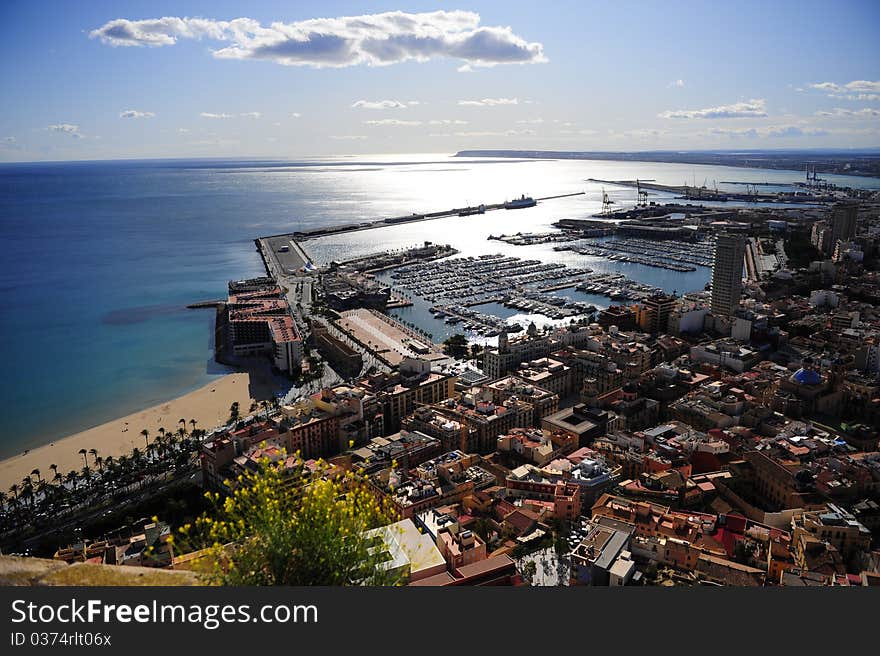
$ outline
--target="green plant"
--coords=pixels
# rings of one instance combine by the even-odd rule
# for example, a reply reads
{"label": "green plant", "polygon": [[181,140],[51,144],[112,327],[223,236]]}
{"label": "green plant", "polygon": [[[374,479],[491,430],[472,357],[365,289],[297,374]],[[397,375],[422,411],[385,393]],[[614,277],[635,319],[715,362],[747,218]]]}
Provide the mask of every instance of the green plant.
{"label": "green plant", "polygon": [[231,494],[222,499],[218,494],[207,493],[213,509],[181,529],[182,540],[189,546],[206,550],[204,574],[211,583],[226,585],[348,585],[355,584],[386,585],[398,583],[396,575],[387,573],[381,566],[388,558],[367,531],[388,524],[396,518],[389,504],[379,502],[366,481],[351,473],[335,476],[323,463],[313,472],[298,459],[292,468],[266,461],[254,472],[243,475],[235,482]]}

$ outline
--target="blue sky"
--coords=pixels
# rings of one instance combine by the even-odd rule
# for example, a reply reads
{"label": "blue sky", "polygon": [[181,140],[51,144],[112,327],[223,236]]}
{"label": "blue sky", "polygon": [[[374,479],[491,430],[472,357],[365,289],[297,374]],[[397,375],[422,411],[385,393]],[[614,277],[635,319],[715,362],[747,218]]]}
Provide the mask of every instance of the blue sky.
{"label": "blue sky", "polygon": [[880,2],[692,2],[658,1],[574,2],[225,2],[5,2],[0,9],[4,32],[0,55],[0,158],[4,161],[203,156],[291,157],[348,153],[454,152],[466,148],[600,150],[880,147]]}

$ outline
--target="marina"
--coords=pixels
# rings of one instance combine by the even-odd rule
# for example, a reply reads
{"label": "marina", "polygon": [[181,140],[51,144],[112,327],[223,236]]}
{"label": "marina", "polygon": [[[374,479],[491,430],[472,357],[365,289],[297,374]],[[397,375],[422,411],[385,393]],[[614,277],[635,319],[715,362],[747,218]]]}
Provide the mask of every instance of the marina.
{"label": "marina", "polygon": [[675,241],[654,241],[645,239],[616,237],[612,239],[585,239],[554,247],[555,251],[571,251],[584,255],[602,256],[612,260],[641,264],[647,266],[682,272],[696,271],[698,267],[710,268],[712,264],[712,250],[714,243],[710,238],[699,242]]}
{"label": "marina", "polygon": [[490,303],[555,320],[574,319],[589,316],[597,310],[596,304],[549,292],[570,289],[616,300],[638,300],[659,292],[659,288],[632,280],[619,273],[595,272],[588,269],[494,254],[422,263],[400,267],[389,275],[396,288],[431,303],[430,311],[433,318],[485,337],[496,337],[502,329],[512,332],[522,329],[521,325],[507,323],[496,315],[480,312],[477,308]]}

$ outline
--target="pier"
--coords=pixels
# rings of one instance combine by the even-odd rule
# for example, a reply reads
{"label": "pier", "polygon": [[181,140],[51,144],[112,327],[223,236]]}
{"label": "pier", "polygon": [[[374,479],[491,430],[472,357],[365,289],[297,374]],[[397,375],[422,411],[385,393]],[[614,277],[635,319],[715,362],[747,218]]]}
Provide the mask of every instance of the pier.
{"label": "pier", "polygon": [[705,184],[701,186],[691,185],[666,185],[644,181],[614,180],[606,180],[590,178],[589,182],[625,187],[651,190],[665,193],[678,194],[680,198],[686,200],[724,202],[751,202],[755,203],[766,202],[813,203],[825,201],[827,197],[819,197],[801,192],[785,192],[759,193],[756,188],[758,185],[754,183],[742,183],[747,185],[747,193],[720,191],[716,188],[708,188]]}
{"label": "pier", "polygon": [[[455,208],[433,212],[400,216],[329,227],[306,231],[299,231],[286,235],[274,235],[262,239],[270,239],[274,237],[294,237],[298,242],[330,235],[373,229],[393,225],[404,224],[456,216],[477,216],[485,212],[494,210],[505,209],[508,202],[504,202]],[[534,198],[535,201],[540,202],[563,198],[585,195],[585,192],[568,193],[551,195]]]}

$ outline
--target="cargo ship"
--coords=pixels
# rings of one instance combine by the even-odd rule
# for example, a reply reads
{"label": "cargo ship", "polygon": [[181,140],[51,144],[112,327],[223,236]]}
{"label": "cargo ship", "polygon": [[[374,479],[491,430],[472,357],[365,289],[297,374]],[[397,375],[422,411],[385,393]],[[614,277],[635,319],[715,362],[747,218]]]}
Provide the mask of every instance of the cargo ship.
{"label": "cargo ship", "polygon": [[534,198],[523,195],[518,199],[505,202],[503,207],[506,209],[516,209],[527,208],[536,206],[537,202]]}

